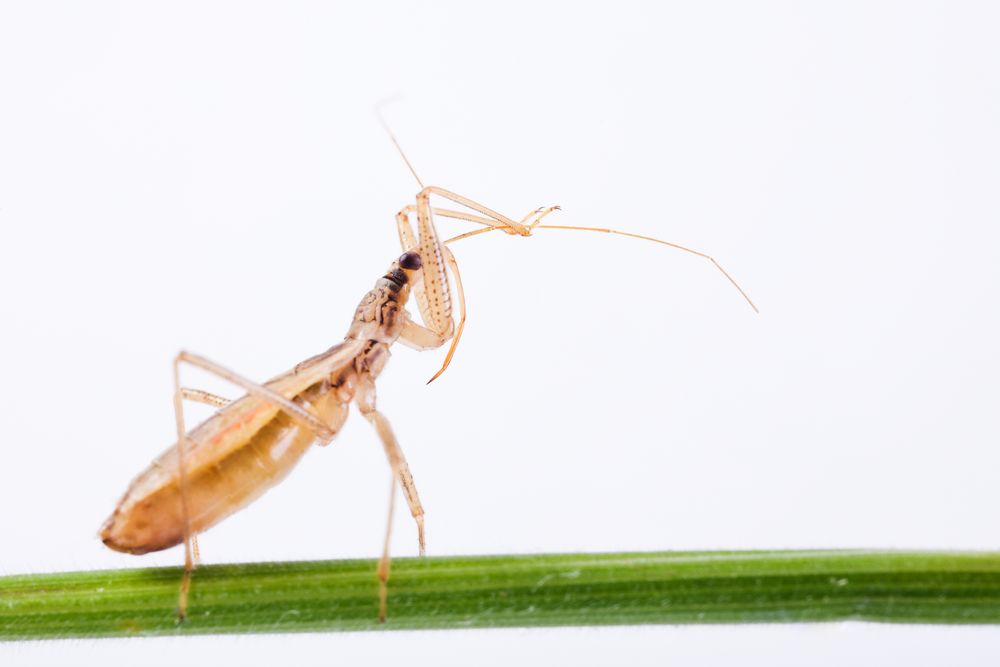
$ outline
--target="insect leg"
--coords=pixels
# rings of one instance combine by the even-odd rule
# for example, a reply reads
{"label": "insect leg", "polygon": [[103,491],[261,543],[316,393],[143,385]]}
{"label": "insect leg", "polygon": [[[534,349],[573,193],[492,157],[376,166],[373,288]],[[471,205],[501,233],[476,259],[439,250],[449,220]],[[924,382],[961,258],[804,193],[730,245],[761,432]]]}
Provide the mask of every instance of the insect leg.
{"label": "insect leg", "polygon": [[292,418],[306,426],[319,437],[325,439],[330,439],[334,437],[336,432],[306,408],[262,385],[246,378],[197,354],[181,351],[175,359],[175,367],[181,362],[185,362],[209,372],[233,383],[255,396],[282,409]]}
{"label": "insect leg", "polygon": [[[403,251],[419,250],[418,240],[410,223],[409,214],[417,210],[416,205],[408,205],[396,214],[397,228]],[[478,223],[486,226],[486,229],[470,232],[469,235],[500,229],[513,233],[510,229],[495,221],[477,216],[460,212],[431,208],[432,215],[439,215]],[[425,288],[424,280],[413,286],[413,295],[416,300],[422,320],[427,327],[432,327],[433,317]],[[442,335],[435,334],[439,341],[436,345],[432,344],[423,344],[416,349],[424,350],[431,349],[441,346],[447,339],[446,332],[438,332]],[[441,246],[449,241],[444,241]]]}
{"label": "insect leg", "polygon": [[302,422],[323,439],[331,439],[336,433],[305,408],[267,388],[243,377],[198,355],[182,351],[174,359],[173,368],[174,392],[173,401],[177,434],[178,462],[178,480],[184,525],[183,537],[185,556],[184,570],[179,591],[177,612],[179,621],[185,620],[191,580],[197,557],[196,536],[191,532],[187,494],[187,481],[185,459],[188,442],[184,418],[182,401],[186,398],[215,405],[229,404],[227,400],[204,391],[180,387],[180,363],[186,362],[232,382],[264,400],[269,402],[288,412],[290,416]]}
{"label": "insect leg", "polygon": [[417,203],[419,208],[421,198],[426,198],[431,194],[437,195],[471,209],[499,223],[503,227],[509,228],[519,235],[528,235],[528,230],[524,225],[478,203],[463,196],[436,186],[426,186],[417,196]]}
{"label": "insect leg", "polygon": [[[182,399],[203,403],[221,409],[233,401],[230,400],[203,390],[182,387],[179,389]],[[200,551],[196,534],[190,534],[190,548],[192,552],[192,570],[200,563]],[[179,600],[178,609],[186,611],[186,592],[181,600]],[[185,572],[189,585],[190,577],[190,572],[186,567]],[[186,591],[189,586],[182,586],[182,589]],[[183,613],[179,612],[179,616],[183,618]],[[185,546],[187,550],[187,542]]]}
{"label": "insect leg", "polygon": [[[396,214],[397,229],[403,251],[419,250],[416,236],[409,221],[408,211],[416,210],[412,204]],[[425,290],[424,282],[421,280],[412,287],[412,294],[417,304],[421,319],[425,324],[429,325],[431,319],[429,302]],[[446,340],[442,337],[441,344]]]}
{"label": "insect leg", "polygon": [[186,619],[188,597],[192,575],[195,565],[193,554],[193,538],[190,527],[190,516],[187,498],[187,485],[186,468],[184,459],[187,446],[187,439],[182,402],[184,395],[183,389],[180,385],[179,366],[181,359],[181,354],[174,358],[173,369],[173,378],[174,386],[173,403],[177,433],[178,463],[178,476],[182,513],[184,521],[183,535],[184,549],[184,570],[181,581],[178,596],[177,612],[178,622],[182,622]]}
{"label": "insect leg", "polygon": [[422,261],[423,290],[426,303],[418,302],[421,307],[421,316],[426,326],[446,338],[450,337],[453,331],[451,295],[446,269],[441,250],[442,246],[438,238],[429,201],[429,196],[426,189],[417,195],[416,207],[418,236],[416,246]]}
{"label": "insect leg", "polygon": [[[527,219],[540,213],[542,218],[551,210],[536,209],[517,222],[472,200],[439,187],[431,186],[422,189],[416,198],[416,203],[405,207],[397,213],[396,220],[401,246],[404,251],[416,249],[420,253],[423,264],[423,285],[416,287],[414,292],[422,318],[426,326],[445,336],[450,333],[452,324],[450,296],[441,250],[442,244],[438,239],[433,220],[435,214],[476,223],[517,235],[529,235],[531,228],[524,224]],[[479,215],[431,207],[429,198],[432,193],[476,211]],[[415,212],[417,216],[417,236],[411,226],[409,214]]]}
{"label": "insect leg", "polygon": [[[398,341],[413,349],[424,351],[438,348],[446,342],[448,338],[438,334],[433,330],[419,324],[409,318],[404,325]],[[431,380],[436,379],[444,370],[450,362],[465,325],[466,313],[464,291],[457,262],[449,248],[443,247],[443,254],[455,279],[459,298],[460,312],[459,323],[452,339],[452,343],[442,367]]]}
{"label": "insect leg", "polygon": [[[397,227],[404,250],[417,247],[424,265],[424,280],[413,289],[425,327],[409,322],[401,337],[403,341],[418,349],[432,349],[438,347],[451,337],[452,342],[442,366],[428,382],[429,383],[441,375],[450,363],[464,328],[466,317],[465,297],[458,265],[451,251],[438,241],[431,217],[431,209],[425,198],[422,205],[418,194],[417,214],[421,227],[420,241],[416,239],[409,221],[408,212],[412,207],[405,208],[397,214]],[[459,325],[456,329],[452,319],[449,290],[445,263],[455,279],[459,299],[460,313]],[[424,253],[426,235],[424,229],[433,235],[433,267],[428,274],[428,262]],[[447,304],[446,315],[439,315],[438,304]],[[495,229],[500,227],[490,226],[472,233]],[[447,325],[443,329],[435,324],[440,321],[445,321]],[[429,275],[432,283],[428,285]],[[492,224],[485,220],[483,224]]]}
{"label": "insect leg", "polygon": [[[477,222],[486,226],[482,229],[477,229],[454,236],[443,241],[441,245],[447,245],[463,239],[494,231],[501,230],[511,234],[516,233],[508,227],[499,226],[495,223],[479,217],[457,212],[434,208],[433,210],[435,215]],[[526,227],[530,230],[534,229],[544,217],[556,210],[562,210],[558,205],[532,210],[520,222],[524,226],[531,217],[538,216]]]}
{"label": "insect leg", "polygon": [[421,555],[425,555],[424,512],[410,469],[388,421],[384,415],[373,409],[367,412],[362,407],[362,413],[375,428],[381,440],[394,476],[399,482],[404,492],[412,515],[417,525],[418,531],[419,550]]}
{"label": "insect leg", "polygon": [[389,578],[391,565],[390,544],[395,505],[396,489],[397,480],[394,474],[391,478],[387,520],[382,554],[379,560],[377,571],[377,576],[379,580],[379,600],[378,621],[384,624],[387,614],[387,602],[388,588],[387,583]]}
{"label": "insect leg", "polygon": [[[512,235],[520,235],[517,229],[511,227],[505,223],[481,216],[459,211],[435,207],[431,207],[432,214],[436,216],[471,222],[488,227],[492,230],[500,230]],[[412,204],[403,208],[397,215],[397,224],[401,221],[409,227],[409,214],[416,212],[416,206]],[[401,243],[404,249],[410,249],[416,246],[416,238],[410,228],[410,242],[403,238],[404,230],[400,229]],[[541,211],[541,209],[535,209],[525,216],[519,223],[524,227],[527,220]]]}
{"label": "insect leg", "polygon": [[465,297],[459,269],[453,254],[450,249],[442,244],[442,251],[450,269],[455,279],[459,303],[460,315],[458,325],[452,338],[451,344],[440,369],[435,374],[428,382],[428,384],[440,376],[448,367],[454,355],[455,351],[463,333],[467,315]]}
{"label": "insect leg", "polygon": [[380,585],[380,598],[379,619],[384,622],[387,608],[387,584],[389,576],[391,559],[389,551],[397,480],[402,487],[412,515],[417,525],[420,554],[425,555],[424,511],[414,482],[407,463],[389,422],[375,407],[375,389],[374,382],[370,376],[361,376],[355,398],[360,411],[375,429],[382,443],[392,471],[391,493],[385,538],[382,556],[379,561],[378,574]]}
{"label": "insect leg", "polygon": [[231,399],[227,399],[208,392],[203,390],[185,388],[181,387],[180,391],[183,399],[206,404],[214,407],[221,408],[232,402]]}
{"label": "insect leg", "polygon": [[381,440],[392,470],[391,493],[383,551],[378,568],[378,575],[380,586],[379,620],[384,622],[386,615],[388,586],[387,586],[390,570],[390,544],[395,497],[396,482],[398,481],[403,489],[413,517],[417,523],[420,555],[425,555],[424,520],[424,512],[409,468],[388,421],[384,416],[376,410],[363,414],[374,427]]}

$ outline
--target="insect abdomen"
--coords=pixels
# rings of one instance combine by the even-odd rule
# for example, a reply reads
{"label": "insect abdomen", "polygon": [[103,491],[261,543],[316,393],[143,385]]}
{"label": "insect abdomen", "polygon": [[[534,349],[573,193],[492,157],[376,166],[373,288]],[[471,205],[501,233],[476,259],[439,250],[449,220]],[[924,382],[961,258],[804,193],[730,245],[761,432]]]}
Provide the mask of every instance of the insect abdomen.
{"label": "insect abdomen", "polygon": [[[282,412],[278,412],[240,446],[231,449],[226,456],[187,471],[185,489],[191,533],[202,532],[248,504],[283,479],[297,463],[315,439],[312,431],[296,422]],[[176,463],[176,448],[171,448],[135,480],[116,511],[102,527],[101,538],[112,549],[134,554],[140,554],[165,549],[181,543],[184,538],[184,515]],[[339,402],[331,392],[314,401],[312,406],[333,430],[338,430],[346,417],[347,406]],[[133,490],[147,488],[146,478],[152,475],[164,475],[164,482],[146,493],[138,494]]]}

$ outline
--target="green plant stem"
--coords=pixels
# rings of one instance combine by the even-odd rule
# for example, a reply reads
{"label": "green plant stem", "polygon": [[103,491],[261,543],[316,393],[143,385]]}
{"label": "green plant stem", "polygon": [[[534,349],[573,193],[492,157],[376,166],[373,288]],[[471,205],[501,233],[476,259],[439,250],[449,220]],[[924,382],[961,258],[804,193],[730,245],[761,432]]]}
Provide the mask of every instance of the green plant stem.
{"label": "green plant stem", "polygon": [[376,622],[378,600],[374,561],[364,560],[202,566],[193,576],[188,621],[178,625],[175,614],[180,568],[138,569],[0,577],[0,640],[222,633],[273,633],[314,631],[697,623],[804,622],[843,620],[925,623],[1000,623],[1000,553],[869,551],[763,551],[759,552],[682,552],[423,558],[394,560],[390,585],[388,622]]}

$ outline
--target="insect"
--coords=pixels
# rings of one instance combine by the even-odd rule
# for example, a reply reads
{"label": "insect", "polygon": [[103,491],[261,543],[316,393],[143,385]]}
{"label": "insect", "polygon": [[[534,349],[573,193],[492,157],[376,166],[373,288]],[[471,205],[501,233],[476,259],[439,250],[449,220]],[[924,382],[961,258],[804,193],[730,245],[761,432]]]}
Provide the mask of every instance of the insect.
{"label": "insect", "polygon": [[[134,480],[99,533],[106,546],[125,553],[142,554],[184,544],[185,564],[178,599],[178,618],[185,618],[192,574],[197,560],[196,536],[261,496],[269,488],[282,481],[313,443],[329,444],[345,422],[352,402],[373,426],[383,446],[392,471],[388,524],[377,572],[379,584],[379,620],[385,620],[390,567],[389,542],[397,485],[401,486],[417,528],[420,553],[425,553],[424,512],[408,464],[387,418],[377,410],[375,382],[390,356],[390,347],[397,341],[417,350],[433,350],[452,342],[434,380],[449,366],[465,325],[465,298],[458,265],[447,244],[493,230],[526,237],[539,228],[596,231],[650,240],[710,259],[757,311],[742,289],[711,256],[665,241],[618,230],[540,224],[556,207],[538,208],[518,222],[460,195],[435,186],[424,186],[390,131],[390,136],[421,188],[414,203],[397,212],[396,223],[403,252],[359,303],[344,341],[261,385],[199,355],[182,351],[173,359],[174,407],[177,441]],[[248,393],[233,401],[203,391],[180,386],[180,365],[184,363],[203,369],[237,385]],[[440,242],[434,222],[435,215],[478,224],[482,227]],[[219,408],[215,414],[188,432],[182,410],[185,398]],[[463,211],[430,206],[432,195],[463,207]],[[459,317],[455,323],[449,272],[456,285]],[[420,323],[405,309],[412,294],[418,307]]]}

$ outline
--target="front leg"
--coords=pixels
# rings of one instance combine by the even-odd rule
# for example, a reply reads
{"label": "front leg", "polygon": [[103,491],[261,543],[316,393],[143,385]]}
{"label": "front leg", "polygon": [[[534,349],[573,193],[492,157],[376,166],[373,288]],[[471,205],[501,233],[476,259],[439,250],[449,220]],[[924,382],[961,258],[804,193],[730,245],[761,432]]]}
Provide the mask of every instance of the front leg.
{"label": "front leg", "polygon": [[398,341],[409,348],[419,351],[426,351],[436,349],[442,346],[448,339],[438,334],[432,330],[419,324],[407,315],[406,321],[401,331]]}
{"label": "front leg", "polygon": [[414,350],[423,351],[439,348],[450,338],[452,342],[440,369],[428,380],[428,384],[438,378],[449,366],[463,332],[466,320],[466,304],[461,277],[457,262],[449,248],[442,246],[443,254],[449,268],[454,276],[458,295],[460,312],[458,325],[453,334],[443,335],[428,327],[418,324],[408,316],[399,337],[399,342]]}

